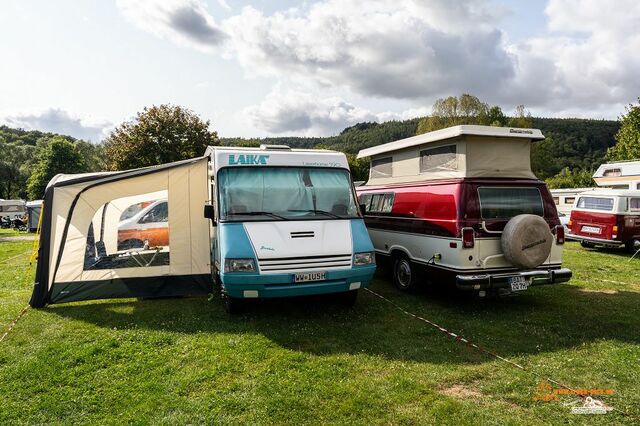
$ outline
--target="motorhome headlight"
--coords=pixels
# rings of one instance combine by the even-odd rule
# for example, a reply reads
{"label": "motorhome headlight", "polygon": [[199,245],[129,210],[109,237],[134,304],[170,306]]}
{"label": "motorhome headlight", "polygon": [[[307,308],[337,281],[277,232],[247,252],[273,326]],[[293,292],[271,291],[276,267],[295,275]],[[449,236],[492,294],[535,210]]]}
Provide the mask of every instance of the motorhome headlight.
{"label": "motorhome headlight", "polygon": [[256,268],[254,259],[225,259],[225,263],[224,272],[255,272]]}
{"label": "motorhome headlight", "polygon": [[374,252],[363,252],[361,253],[355,253],[354,256],[354,265],[357,266],[374,264],[375,262],[375,256]]}

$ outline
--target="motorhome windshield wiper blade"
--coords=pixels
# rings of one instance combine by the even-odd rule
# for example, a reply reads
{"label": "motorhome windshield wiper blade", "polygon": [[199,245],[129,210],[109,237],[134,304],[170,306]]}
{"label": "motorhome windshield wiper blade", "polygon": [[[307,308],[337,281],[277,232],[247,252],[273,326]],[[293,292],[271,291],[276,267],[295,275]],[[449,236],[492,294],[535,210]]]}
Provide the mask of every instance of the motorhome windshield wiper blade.
{"label": "motorhome windshield wiper blade", "polygon": [[328,216],[335,218],[339,218],[342,219],[343,217],[327,211],[315,209],[301,209],[299,210],[287,210],[290,212],[307,212],[311,213],[320,214]]}
{"label": "motorhome windshield wiper blade", "polygon": [[282,220],[286,220],[284,217],[270,212],[260,211],[252,211],[250,212],[240,212],[230,213],[231,216],[245,215],[246,216],[263,215],[275,218]]}

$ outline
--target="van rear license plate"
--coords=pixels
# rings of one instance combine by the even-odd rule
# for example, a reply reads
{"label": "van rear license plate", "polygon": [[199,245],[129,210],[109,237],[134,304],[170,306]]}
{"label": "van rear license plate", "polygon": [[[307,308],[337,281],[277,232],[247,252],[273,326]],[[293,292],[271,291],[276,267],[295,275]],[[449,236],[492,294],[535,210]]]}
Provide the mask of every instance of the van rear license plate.
{"label": "van rear license plate", "polygon": [[324,272],[315,272],[311,273],[300,273],[294,274],[294,282],[298,283],[301,282],[322,281],[326,279],[326,273]]}
{"label": "van rear license plate", "polygon": [[598,234],[602,233],[601,232],[601,228],[592,226],[582,226],[581,230],[584,232]]}
{"label": "van rear license plate", "polygon": [[508,277],[508,282],[510,286],[512,291],[520,291],[527,290],[529,285],[529,281],[524,277],[520,276],[515,276],[513,277]]}

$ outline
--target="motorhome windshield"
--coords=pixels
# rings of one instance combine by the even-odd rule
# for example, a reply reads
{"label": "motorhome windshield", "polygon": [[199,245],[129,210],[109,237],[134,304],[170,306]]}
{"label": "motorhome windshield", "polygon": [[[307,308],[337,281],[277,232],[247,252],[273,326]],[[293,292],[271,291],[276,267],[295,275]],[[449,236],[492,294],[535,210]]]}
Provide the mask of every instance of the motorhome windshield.
{"label": "motorhome windshield", "polygon": [[240,221],[342,219],[360,217],[354,197],[349,173],[342,169],[289,167],[231,167],[221,169],[218,174],[219,211],[221,221]]}

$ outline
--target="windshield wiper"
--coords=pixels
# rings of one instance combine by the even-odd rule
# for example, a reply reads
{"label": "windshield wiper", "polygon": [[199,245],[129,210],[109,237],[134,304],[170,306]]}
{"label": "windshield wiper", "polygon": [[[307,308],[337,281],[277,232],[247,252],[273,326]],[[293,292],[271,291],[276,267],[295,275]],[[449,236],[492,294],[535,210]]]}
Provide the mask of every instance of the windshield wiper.
{"label": "windshield wiper", "polygon": [[287,210],[290,212],[306,212],[325,215],[330,217],[342,219],[343,217],[327,211],[315,209],[297,209],[293,210]]}
{"label": "windshield wiper", "polygon": [[271,217],[276,218],[280,220],[286,220],[284,217],[270,212],[260,211],[254,211],[250,212],[239,212],[227,214],[231,216],[243,215],[247,216],[262,215]]}

